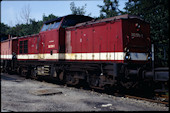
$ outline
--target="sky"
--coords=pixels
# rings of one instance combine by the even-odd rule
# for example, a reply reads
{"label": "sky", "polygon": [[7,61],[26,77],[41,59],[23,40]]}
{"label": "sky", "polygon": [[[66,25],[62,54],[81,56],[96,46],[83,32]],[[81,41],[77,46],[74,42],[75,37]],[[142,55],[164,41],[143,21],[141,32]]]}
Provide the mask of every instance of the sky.
{"label": "sky", "polygon": [[[4,0],[6,1],[1,1],[1,22],[10,26],[15,26],[16,24],[20,24],[22,23],[21,19],[22,20],[20,15],[22,10],[24,7],[29,5],[30,7],[30,17],[31,19],[35,19],[37,21],[42,19],[43,14],[45,14],[45,16],[49,16],[47,15],[52,14],[56,16],[64,16],[70,14],[71,14],[70,5],[71,2],[74,2],[76,7],[81,7],[85,5],[86,3],[86,6],[85,11],[86,11],[85,15],[92,14],[89,16],[94,17],[98,17],[100,14],[100,8],[96,5],[104,5],[103,0],[63,0],[39,1],[8,1]],[[123,4],[129,0],[119,0],[119,9],[121,9],[122,10],[125,5]]]}

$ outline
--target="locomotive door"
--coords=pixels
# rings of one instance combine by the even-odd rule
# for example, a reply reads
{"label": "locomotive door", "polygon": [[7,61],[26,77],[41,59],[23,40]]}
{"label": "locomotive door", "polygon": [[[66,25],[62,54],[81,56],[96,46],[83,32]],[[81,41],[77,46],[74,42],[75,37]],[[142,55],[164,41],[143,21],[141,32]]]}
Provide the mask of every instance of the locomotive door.
{"label": "locomotive door", "polygon": [[45,54],[44,55],[45,51],[45,35],[44,34],[40,34],[38,38],[38,59],[42,60],[43,58],[44,60],[44,56]]}

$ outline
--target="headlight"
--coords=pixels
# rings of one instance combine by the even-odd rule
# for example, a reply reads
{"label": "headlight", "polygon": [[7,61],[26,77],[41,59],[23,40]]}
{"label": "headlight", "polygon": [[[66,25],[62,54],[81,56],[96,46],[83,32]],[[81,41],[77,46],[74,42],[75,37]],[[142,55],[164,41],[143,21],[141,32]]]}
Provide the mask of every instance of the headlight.
{"label": "headlight", "polygon": [[125,58],[125,60],[130,60],[130,56],[128,55],[126,55]]}
{"label": "headlight", "polygon": [[152,56],[150,52],[147,56],[147,59],[150,60],[152,59]]}
{"label": "headlight", "polygon": [[150,56],[148,56],[148,60],[151,60],[153,58]]}
{"label": "headlight", "polygon": [[148,59],[149,60],[152,58],[149,56]]}

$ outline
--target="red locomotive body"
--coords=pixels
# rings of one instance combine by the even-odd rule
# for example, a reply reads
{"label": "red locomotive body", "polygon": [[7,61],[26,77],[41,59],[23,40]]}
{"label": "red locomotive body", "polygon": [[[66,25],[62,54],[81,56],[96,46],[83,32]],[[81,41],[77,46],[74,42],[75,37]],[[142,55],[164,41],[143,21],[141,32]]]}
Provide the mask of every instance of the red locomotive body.
{"label": "red locomotive body", "polygon": [[5,70],[9,72],[10,74],[11,70],[15,70],[16,69],[15,66],[17,65],[13,64],[16,62],[12,62],[12,59],[15,59],[17,57],[18,45],[17,37],[11,38],[10,37],[6,40],[1,42],[1,64]]}
{"label": "red locomotive body", "polygon": [[[69,84],[87,83],[90,87],[104,88],[110,86],[119,85],[127,87],[135,85],[142,76],[142,72],[147,70],[151,70],[150,63],[151,65],[151,52],[150,33],[149,24],[139,18],[135,16],[127,15],[123,15],[99,20],[95,20],[90,17],[78,15],[68,15],[44,23],[44,24],[39,34],[32,35],[23,37],[18,37],[18,44],[17,65],[16,69],[20,74],[32,77],[43,76],[50,76],[55,78],[58,80],[63,81]],[[5,55],[6,54],[1,49],[1,54]],[[6,48],[2,43],[1,47]],[[2,58],[6,56],[1,56]]]}
{"label": "red locomotive body", "polygon": [[31,35],[23,37],[19,37],[18,40],[18,54],[17,59],[20,60],[28,60],[33,59],[31,60],[36,59],[38,59],[37,55],[38,53],[38,41],[39,35],[37,34],[33,34],[35,35]]}
{"label": "red locomotive body", "polygon": [[[19,37],[18,44],[19,44],[18,55],[18,60],[28,60],[45,61],[50,60],[52,61],[65,60],[65,27],[69,26],[74,25],[77,23],[83,22],[89,20],[93,19],[92,18],[83,16],[68,15],[68,16],[63,17],[49,21],[45,22],[39,34],[37,34],[29,36]],[[82,18],[84,17],[84,19],[80,20],[80,18]],[[62,23],[62,28],[61,26]]]}
{"label": "red locomotive body", "polygon": [[1,59],[5,60],[9,59],[7,60],[12,60],[12,55],[13,53],[17,54],[18,47],[17,49],[18,45],[17,47],[18,42],[17,44],[17,39],[15,38],[11,39],[9,39],[2,42],[1,43]]}
{"label": "red locomotive body", "polygon": [[[73,27],[69,28],[67,28],[66,33],[67,34],[66,37],[67,42],[66,47],[66,53],[68,53],[66,57],[66,59],[75,60],[82,60],[87,61],[85,60],[94,61],[107,61],[111,62],[112,61],[121,62],[123,63],[124,56],[123,53],[122,35],[121,24],[120,22],[112,23],[100,22],[92,23],[94,22],[90,22],[88,23],[83,23],[86,25],[77,25]],[[69,41],[70,39],[70,43]]]}
{"label": "red locomotive body", "polygon": [[41,59],[44,60],[42,59],[46,60],[45,59],[55,60],[59,60],[59,54],[60,50],[59,52],[60,42],[59,42],[61,35],[60,37],[61,32],[60,31],[60,27],[62,19],[63,18],[60,18],[55,20],[51,23],[52,22],[46,22],[43,26],[41,30],[39,36],[40,34],[39,47],[39,54],[41,54]]}
{"label": "red locomotive body", "polygon": [[[147,56],[151,53],[147,52],[150,50],[150,43],[149,28],[149,24],[143,21],[138,18],[134,18],[134,16],[124,15],[123,16],[119,16],[106,19],[100,20],[94,22],[92,21],[84,23],[79,24],[75,26],[70,27],[66,29],[66,59],[72,60],[91,61],[117,62],[122,63],[126,62],[126,57],[128,57],[132,60],[141,61],[148,61]],[[127,55],[127,51],[129,51],[129,56],[125,56]],[[136,28],[139,27],[140,25],[140,28]]]}

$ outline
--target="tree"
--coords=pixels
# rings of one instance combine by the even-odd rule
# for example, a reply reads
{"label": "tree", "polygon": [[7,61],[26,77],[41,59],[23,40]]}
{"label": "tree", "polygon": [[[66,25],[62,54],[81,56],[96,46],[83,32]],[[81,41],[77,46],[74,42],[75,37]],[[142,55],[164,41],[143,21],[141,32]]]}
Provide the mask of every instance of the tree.
{"label": "tree", "polygon": [[8,35],[7,30],[11,28],[7,25],[3,23],[0,23],[0,34]]}
{"label": "tree", "polygon": [[28,5],[25,5],[22,9],[20,15],[20,16],[24,23],[29,24],[30,20],[30,13],[31,11],[29,3]]}
{"label": "tree", "polygon": [[57,18],[58,17],[52,14],[51,14],[47,16],[43,15],[42,19],[44,20],[40,21],[35,21],[35,19],[29,19],[29,23],[23,24],[25,23],[19,24],[15,25],[17,26],[12,27],[8,27],[2,24],[2,28],[5,29],[2,31],[7,33],[5,34],[9,34],[13,36],[24,36],[34,34],[39,33],[40,30],[43,24],[43,22],[53,19]]}
{"label": "tree", "polygon": [[0,33],[1,41],[7,39],[8,37],[8,32],[7,31],[11,28],[9,26],[3,23],[0,23]]}
{"label": "tree", "polygon": [[30,19],[30,24],[31,34],[34,34],[39,33],[40,30],[43,24],[43,21],[35,21],[35,19]]}
{"label": "tree", "polygon": [[56,16],[52,14],[51,14],[47,16],[46,17],[44,13],[43,15],[43,22],[48,21],[52,19],[58,18],[58,16]]}
{"label": "tree", "polygon": [[118,7],[119,6],[118,3],[120,1],[116,0],[104,0],[103,3],[104,1],[104,5],[102,6],[98,5],[99,8],[101,8],[100,13],[100,18],[107,18],[115,16],[120,15],[122,11],[119,10]]}
{"label": "tree", "polygon": [[[72,12],[72,14],[79,15],[85,15],[86,11],[85,12],[86,4],[84,6],[80,7],[76,7],[74,3],[75,2],[71,2],[70,4],[70,8]],[[89,13],[88,15],[90,15]]]}

